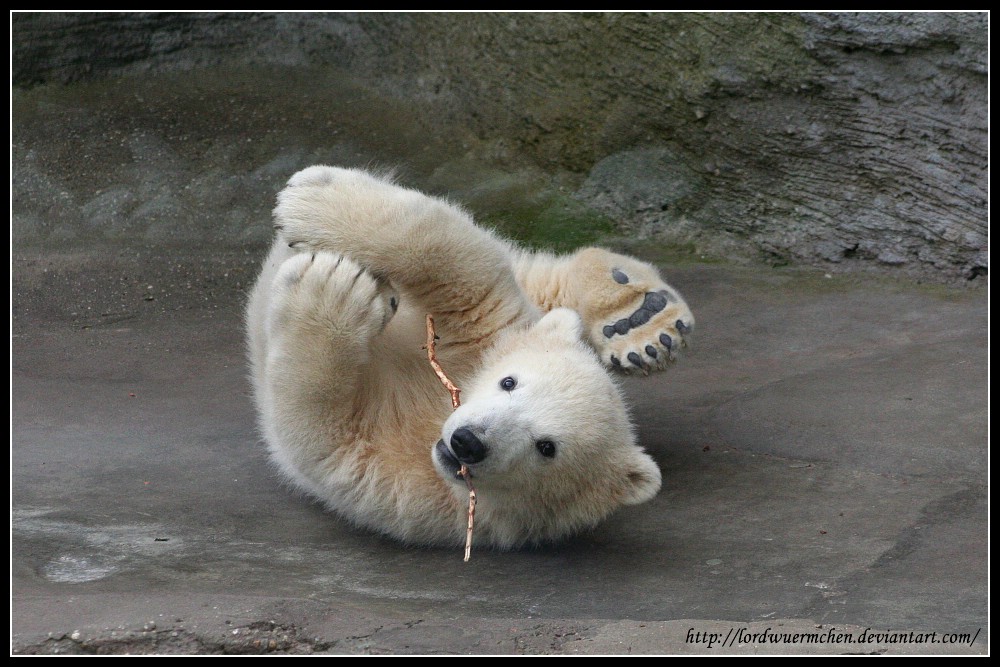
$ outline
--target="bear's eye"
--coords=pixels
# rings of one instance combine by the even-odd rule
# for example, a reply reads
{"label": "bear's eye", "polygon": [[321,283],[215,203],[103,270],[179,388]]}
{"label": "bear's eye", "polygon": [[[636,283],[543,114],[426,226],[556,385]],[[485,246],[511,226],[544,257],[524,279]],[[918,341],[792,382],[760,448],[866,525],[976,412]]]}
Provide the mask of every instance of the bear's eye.
{"label": "bear's eye", "polygon": [[500,381],[500,388],[506,391],[511,391],[517,386],[517,381],[512,377],[506,377]]}
{"label": "bear's eye", "polygon": [[543,457],[552,458],[556,455],[556,446],[553,442],[546,440],[536,442],[536,448]]}

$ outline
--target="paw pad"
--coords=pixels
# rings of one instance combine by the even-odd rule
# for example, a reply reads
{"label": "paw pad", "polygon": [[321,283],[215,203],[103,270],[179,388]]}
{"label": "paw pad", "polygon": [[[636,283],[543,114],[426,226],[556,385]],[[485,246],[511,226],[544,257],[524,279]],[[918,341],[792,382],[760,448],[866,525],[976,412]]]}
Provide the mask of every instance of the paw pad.
{"label": "paw pad", "polygon": [[686,345],[685,337],[693,330],[694,323],[685,303],[674,291],[665,286],[661,289],[654,287],[643,294],[636,308],[624,318],[619,310],[619,320],[596,328],[595,345],[608,365],[617,370],[647,374],[651,371],[666,368],[676,357],[678,350]]}
{"label": "paw pad", "polygon": [[613,325],[605,325],[602,330],[604,337],[610,338],[617,334],[624,336],[631,330],[645,324],[655,315],[663,310],[671,300],[670,294],[665,291],[645,293],[643,304],[627,318],[618,319]]}

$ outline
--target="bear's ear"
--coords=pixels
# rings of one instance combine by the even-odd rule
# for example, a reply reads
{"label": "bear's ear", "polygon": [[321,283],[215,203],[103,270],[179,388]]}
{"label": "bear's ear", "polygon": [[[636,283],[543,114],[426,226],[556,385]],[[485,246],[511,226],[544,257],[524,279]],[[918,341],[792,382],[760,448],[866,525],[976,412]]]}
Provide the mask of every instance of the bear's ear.
{"label": "bear's ear", "polygon": [[566,337],[576,341],[581,340],[583,333],[583,324],[579,315],[573,310],[566,308],[556,308],[545,315],[534,327],[535,331],[543,333],[551,333]]}
{"label": "bear's ear", "polygon": [[622,499],[623,504],[630,505],[643,503],[652,499],[661,488],[661,472],[650,456],[636,448],[635,456],[630,457],[623,471],[626,477],[624,495]]}

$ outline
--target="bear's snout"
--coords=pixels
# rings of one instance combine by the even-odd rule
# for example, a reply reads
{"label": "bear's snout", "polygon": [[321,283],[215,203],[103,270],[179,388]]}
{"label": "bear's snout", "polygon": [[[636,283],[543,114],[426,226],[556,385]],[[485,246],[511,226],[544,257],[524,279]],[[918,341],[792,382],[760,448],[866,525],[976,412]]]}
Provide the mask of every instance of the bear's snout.
{"label": "bear's snout", "polygon": [[477,436],[468,428],[463,427],[456,430],[453,434],[451,440],[451,447],[457,458],[464,464],[472,464],[477,463],[485,459],[487,455],[487,448]]}

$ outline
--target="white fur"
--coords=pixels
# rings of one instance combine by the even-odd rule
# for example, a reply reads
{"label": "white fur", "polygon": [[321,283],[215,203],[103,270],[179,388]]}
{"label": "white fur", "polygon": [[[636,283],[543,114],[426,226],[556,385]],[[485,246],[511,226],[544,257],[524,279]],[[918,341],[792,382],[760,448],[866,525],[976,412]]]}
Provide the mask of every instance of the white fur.
{"label": "white fur", "polygon": [[[596,524],[619,506],[647,501],[660,489],[660,469],[637,445],[620,390],[606,369],[609,355],[600,327],[620,309],[635,310],[635,296],[607,277],[609,266],[632,261],[628,270],[662,286],[653,268],[605,251],[562,258],[529,255],[475,225],[466,213],[445,201],[399,187],[386,178],[361,171],[319,166],[295,174],[279,196],[274,216],[278,234],[252,294],[246,313],[249,358],[261,429],[276,464],[292,482],[356,524],[414,543],[457,544],[464,542],[467,502],[466,485],[434,450],[439,438],[448,444],[457,428],[471,429],[486,446],[489,456],[470,466],[479,497],[475,543],[503,548],[554,540]],[[463,392],[461,407],[452,412],[448,396],[426,360],[424,316],[430,312],[437,321],[439,361]],[[670,318],[694,321],[679,295],[661,324],[612,342],[640,349],[664,330],[681,340]],[[543,457],[535,445],[544,439],[557,446],[555,457]],[[507,376],[517,379],[517,388],[507,392],[498,383]]]}

